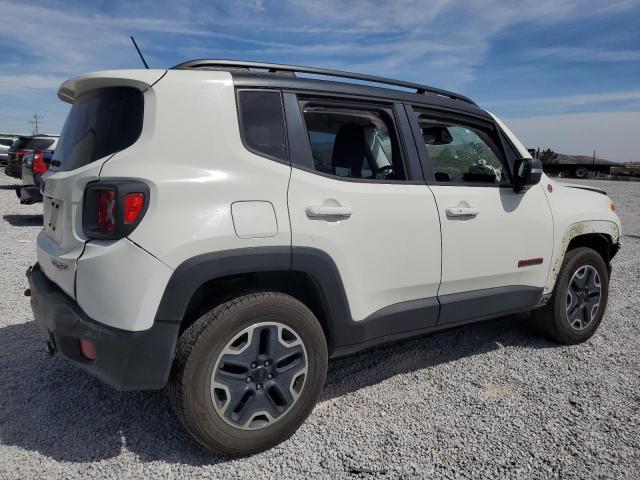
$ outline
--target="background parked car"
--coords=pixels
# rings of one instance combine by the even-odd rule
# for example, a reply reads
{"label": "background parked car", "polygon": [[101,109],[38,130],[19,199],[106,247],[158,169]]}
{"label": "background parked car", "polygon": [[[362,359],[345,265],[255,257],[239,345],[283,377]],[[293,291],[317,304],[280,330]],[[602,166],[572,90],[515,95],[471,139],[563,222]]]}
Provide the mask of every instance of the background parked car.
{"label": "background parked car", "polygon": [[8,151],[16,139],[16,137],[10,137],[0,136],[0,166],[5,166],[7,163],[8,155]]}
{"label": "background parked car", "polygon": [[22,172],[22,161],[24,157],[29,151],[36,150],[55,150],[59,136],[57,135],[34,135],[32,136],[21,136],[12,145],[8,152],[8,159],[5,168],[5,174],[15,178],[21,178]]}
{"label": "background parked car", "polygon": [[54,154],[54,150],[35,150],[29,152],[24,156],[22,164],[22,177],[23,185],[17,188],[16,192],[21,204],[30,204],[42,202],[42,194],[41,190],[42,180],[42,176],[48,169]]}

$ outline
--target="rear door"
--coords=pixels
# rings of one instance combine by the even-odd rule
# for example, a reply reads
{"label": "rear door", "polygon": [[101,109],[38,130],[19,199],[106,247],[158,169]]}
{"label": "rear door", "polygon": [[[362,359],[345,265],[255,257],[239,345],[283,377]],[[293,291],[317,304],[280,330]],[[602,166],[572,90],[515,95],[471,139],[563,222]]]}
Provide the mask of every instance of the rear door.
{"label": "rear door", "polygon": [[441,305],[440,324],[452,323],[504,313],[535,305],[540,299],[550,265],[553,240],[553,227],[551,213],[541,185],[536,185],[526,191],[515,192],[511,183],[511,165],[517,155],[493,122],[489,120],[416,108],[411,114],[423,137],[418,151],[427,160],[423,165],[433,173],[434,181],[429,186],[436,199],[442,230],[442,277],[438,295]]}
{"label": "rear door", "polygon": [[[56,147],[49,171],[44,177],[43,196],[43,229],[38,238],[38,260],[44,273],[68,294],[74,297],[76,263],[83,251],[86,239],[82,229],[82,203],[84,190],[87,184],[98,179],[102,165],[113,155],[135,143],[141,134],[145,115],[144,84],[128,79],[103,79],[89,78],[84,82],[80,79],[64,85],[61,89],[68,96],[72,95],[73,104]],[[113,87],[119,80],[123,85]],[[157,70],[153,78],[159,77]]]}
{"label": "rear door", "polygon": [[296,251],[300,248],[313,249],[329,256],[336,265],[346,292],[351,319],[360,322],[389,311],[384,308],[393,306],[399,311],[406,308],[416,313],[385,324],[389,332],[397,333],[432,326],[437,322],[438,305],[436,296],[440,278],[440,230],[437,210],[432,193],[424,183],[415,152],[413,140],[400,125],[408,124],[403,107],[356,100],[331,100],[318,97],[296,97],[292,94],[285,94],[285,101],[290,140],[292,171],[288,198],[295,263]]}

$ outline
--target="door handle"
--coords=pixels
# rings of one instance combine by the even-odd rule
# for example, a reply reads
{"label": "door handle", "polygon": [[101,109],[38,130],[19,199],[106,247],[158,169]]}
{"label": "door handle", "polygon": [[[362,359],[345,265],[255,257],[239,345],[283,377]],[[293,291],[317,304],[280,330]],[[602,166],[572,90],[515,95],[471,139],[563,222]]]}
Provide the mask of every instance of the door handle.
{"label": "door handle", "polygon": [[458,217],[469,216],[474,217],[479,214],[479,209],[476,207],[460,206],[455,207],[448,207],[446,210],[446,215],[449,217]]}
{"label": "door handle", "polygon": [[323,205],[316,205],[314,206],[308,206],[305,211],[307,216],[312,219],[329,219],[327,220],[336,219],[334,220],[348,219],[352,215],[352,211],[351,207],[345,206]]}

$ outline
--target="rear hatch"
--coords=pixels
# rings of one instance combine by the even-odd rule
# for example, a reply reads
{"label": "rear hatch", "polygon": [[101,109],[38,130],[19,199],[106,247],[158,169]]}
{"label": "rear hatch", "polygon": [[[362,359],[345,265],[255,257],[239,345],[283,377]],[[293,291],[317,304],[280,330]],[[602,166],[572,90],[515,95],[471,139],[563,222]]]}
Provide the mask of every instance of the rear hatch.
{"label": "rear hatch", "polygon": [[32,136],[30,137],[20,137],[12,146],[8,153],[8,163],[9,169],[14,171],[16,175],[22,171],[22,162],[26,154],[31,151],[53,149],[57,141],[57,137],[51,136]]}
{"label": "rear hatch", "polygon": [[19,151],[23,150],[26,144],[28,137],[20,137],[12,144],[13,145],[9,148],[7,158],[6,172],[8,175],[10,171],[16,163],[18,154]]}
{"label": "rear hatch", "polygon": [[114,155],[134,144],[140,136],[144,121],[144,93],[166,71],[150,70],[132,70],[127,71],[101,72],[67,81],[59,89],[59,98],[72,104],[50,165],[50,170],[43,176],[43,229],[38,238],[38,260],[45,275],[60,286],[66,293],[75,298],[75,282],[76,262],[82,254],[87,239],[82,230],[82,203],[84,190],[87,184],[98,179],[103,163]]}

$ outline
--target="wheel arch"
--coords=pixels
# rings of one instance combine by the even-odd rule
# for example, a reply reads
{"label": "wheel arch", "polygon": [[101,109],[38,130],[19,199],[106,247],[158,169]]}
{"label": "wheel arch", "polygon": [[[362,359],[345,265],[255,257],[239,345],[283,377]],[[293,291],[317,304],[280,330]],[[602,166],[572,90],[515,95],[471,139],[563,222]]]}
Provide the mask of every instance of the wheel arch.
{"label": "wheel arch", "polygon": [[558,251],[559,253],[553,262],[544,291],[545,294],[550,294],[553,289],[567,252],[579,247],[587,247],[592,249],[599,253],[608,267],[611,261],[616,254],[619,248],[619,230],[615,223],[608,221],[585,221],[572,224],[567,230],[563,237]]}
{"label": "wheel arch", "polygon": [[180,333],[210,308],[246,292],[271,290],[291,295],[307,306],[317,318],[325,334],[328,348],[332,350],[337,321],[351,320],[345,291],[338,271],[333,261],[326,253],[310,248],[272,247],[254,247],[215,252],[196,256],[182,263],[175,271],[167,285],[156,315],[156,321],[169,321],[181,324]]}

